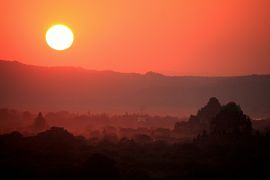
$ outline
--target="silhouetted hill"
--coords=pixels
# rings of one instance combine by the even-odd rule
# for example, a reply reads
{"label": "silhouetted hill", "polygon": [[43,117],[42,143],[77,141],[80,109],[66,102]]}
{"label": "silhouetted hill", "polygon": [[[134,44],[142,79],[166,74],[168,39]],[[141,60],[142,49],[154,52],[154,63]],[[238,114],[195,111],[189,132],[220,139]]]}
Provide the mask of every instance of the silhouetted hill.
{"label": "silhouetted hill", "polygon": [[214,96],[225,103],[233,100],[239,103],[244,111],[252,117],[265,117],[270,116],[270,75],[256,75],[233,77],[200,77],[178,76],[167,76],[152,72],[149,72],[144,75],[133,73],[121,73],[109,71],[98,71],[69,67],[41,67],[21,64],[21,63],[9,61],[0,61],[0,107],[20,108],[38,110],[61,110],[84,111],[88,110],[93,111],[120,112],[129,111],[136,112],[140,111],[148,113],[157,113],[186,114],[195,113],[197,109],[203,105],[210,97]]}

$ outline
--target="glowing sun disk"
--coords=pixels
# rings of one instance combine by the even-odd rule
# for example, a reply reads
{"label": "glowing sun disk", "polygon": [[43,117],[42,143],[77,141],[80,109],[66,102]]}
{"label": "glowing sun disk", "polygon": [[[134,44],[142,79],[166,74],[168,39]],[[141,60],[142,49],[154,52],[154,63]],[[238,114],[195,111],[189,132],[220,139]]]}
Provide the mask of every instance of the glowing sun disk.
{"label": "glowing sun disk", "polygon": [[50,27],[46,33],[46,41],[49,46],[53,49],[58,50],[64,50],[68,48],[73,44],[74,38],[73,31],[72,33],[71,29],[64,25],[58,24],[59,25],[55,25],[51,27]]}

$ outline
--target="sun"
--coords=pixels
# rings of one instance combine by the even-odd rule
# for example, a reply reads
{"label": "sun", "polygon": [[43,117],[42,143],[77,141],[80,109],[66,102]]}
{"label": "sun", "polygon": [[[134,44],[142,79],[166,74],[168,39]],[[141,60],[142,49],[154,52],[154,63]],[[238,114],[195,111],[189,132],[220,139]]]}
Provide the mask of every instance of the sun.
{"label": "sun", "polygon": [[72,45],[74,40],[74,36],[72,30],[68,27],[64,25],[60,24],[58,24],[49,28],[46,33],[46,41],[49,46],[50,47],[55,50],[59,50],[59,51],[68,49]]}

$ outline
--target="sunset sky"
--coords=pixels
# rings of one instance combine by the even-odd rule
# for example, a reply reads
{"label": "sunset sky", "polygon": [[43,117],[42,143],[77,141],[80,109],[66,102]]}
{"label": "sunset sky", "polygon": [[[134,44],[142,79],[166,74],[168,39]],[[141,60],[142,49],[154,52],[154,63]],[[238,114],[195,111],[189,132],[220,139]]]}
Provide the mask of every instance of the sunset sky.
{"label": "sunset sky", "polygon": [[[78,66],[89,69],[144,73],[148,71],[153,71],[171,75],[222,75],[265,74],[270,72],[270,0],[113,0],[109,1],[98,0],[3,0],[0,3],[0,59],[7,60],[16,60],[23,63],[46,66]],[[56,51],[48,47],[45,40],[45,34],[48,28],[57,23],[65,24],[71,28],[75,37],[74,43],[70,49],[63,51]]]}

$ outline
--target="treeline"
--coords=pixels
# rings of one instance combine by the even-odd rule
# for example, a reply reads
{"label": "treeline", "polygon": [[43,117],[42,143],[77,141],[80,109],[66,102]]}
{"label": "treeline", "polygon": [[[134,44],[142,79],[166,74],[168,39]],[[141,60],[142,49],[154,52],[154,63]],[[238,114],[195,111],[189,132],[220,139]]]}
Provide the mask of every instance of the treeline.
{"label": "treeline", "polygon": [[[58,126],[59,127],[64,127],[70,131],[75,134],[83,134],[87,136],[89,135],[89,131],[101,130],[107,127],[124,128],[130,128],[134,129],[141,128],[153,129],[158,128],[164,128],[173,129],[174,125],[177,122],[184,121],[188,118],[181,118],[173,116],[169,116],[151,115],[140,113],[127,113],[119,114],[97,113],[73,113],[66,111],[61,111],[57,112],[52,112],[40,113],[45,120],[45,124],[43,128],[42,127],[36,128],[39,129],[45,130],[46,127]],[[35,123],[36,119],[39,115],[39,113],[34,113],[27,111],[23,112],[11,109],[3,108],[0,111],[0,134],[6,133],[14,131],[19,131],[25,135],[33,133],[33,127]]]}
{"label": "treeline", "polygon": [[198,110],[197,115],[191,115],[190,118],[183,119],[171,116],[154,116],[138,113],[129,113],[114,115],[104,113],[98,114],[91,113],[85,114],[77,114],[64,111],[58,112],[49,112],[44,114],[40,112],[38,115],[26,111],[24,112],[19,112],[14,110],[4,109],[0,109],[0,133],[8,133],[14,131],[18,131],[25,136],[31,136],[55,126],[58,127],[63,127],[75,135],[81,135],[96,142],[101,141],[105,139],[109,141],[116,142],[123,138],[125,138],[139,142],[149,143],[155,141],[163,141],[173,143],[192,141],[196,136],[209,134],[217,136],[224,136],[225,134],[234,136],[238,136],[242,134],[253,134],[257,131],[266,132],[270,126],[270,121],[266,120],[252,120],[249,116],[244,113],[239,105],[233,102],[222,105],[217,98],[212,97],[205,106]]}
{"label": "treeline", "polygon": [[264,133],[251,134],[243,136],[222,136],[202,135],[188,143],[167,143],[164,141],[154,141],[146,143],[138,142],[124,138],[116,142],[104,140],[96,142],[81,136],[74,136],[63,128],[53,127],[34,136],[25,137],[18,132],[2,135],[0,137],[0,165],[1,177],[5,179],[113,179],[135,179],[139,180],[144,179],[255,179],[270,178],[267,165],[270,159],[269,151],[270,149],[270,132]]}
{"label": "treeline", "polygon": [[[17,131],[10,133],[0,135],[0,170],[1,176],[5,179],[106,179],[120,179],[118,180],[129,179],[139,180],[148,179],[158,180],[179,179],[270,179],[267,165],[270,160],[270,131],[258,131],[253,128],[251,119],[241,110],[240,106],[233,102],[221,105],[217,98],[211,98],[206,106],[202,107],[196,115],[191,115],[188,121],[180,123],[176,123],[173,129],[160,128],[151,131],[147,134],[149,129],[140,129],[138,135],[118,137],[114,127],[109,127],[97,136],[91,135],[89,137],[74,135],[64,128],[47,126],[46,120],[40,112],[35,119],[31,127],[36,130],[35,135],[24,135]],[[126,129],[126,134],[130,133],[139,129]],[[180,138],[188,139],[190,137],[189,141],[179,141]],[[186,133],[193,136],[183,136]],[[173,136],[177,141],[171,141]],[[49,130],[41,130],[45,128]]]}

